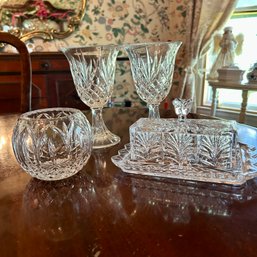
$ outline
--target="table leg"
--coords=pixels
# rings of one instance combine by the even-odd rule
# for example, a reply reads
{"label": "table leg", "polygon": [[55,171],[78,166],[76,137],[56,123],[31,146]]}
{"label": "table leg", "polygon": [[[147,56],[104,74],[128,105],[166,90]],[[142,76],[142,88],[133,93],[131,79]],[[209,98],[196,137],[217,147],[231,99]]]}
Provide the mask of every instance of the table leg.
{"label": "table leg", "polygon": [[241,123],[245,123],[245,116],[247,107],[248,97],[248,90],[243,90],[242,93],[242,97],[241,110],[239,116],[239,122]]}
{"label": "table leg", "polygon": [[215,116],[216,114],[216,110],[218,101],[217,92],[217,88],[213,87],[212,88],[212,99],[211,112],[211,116]]}

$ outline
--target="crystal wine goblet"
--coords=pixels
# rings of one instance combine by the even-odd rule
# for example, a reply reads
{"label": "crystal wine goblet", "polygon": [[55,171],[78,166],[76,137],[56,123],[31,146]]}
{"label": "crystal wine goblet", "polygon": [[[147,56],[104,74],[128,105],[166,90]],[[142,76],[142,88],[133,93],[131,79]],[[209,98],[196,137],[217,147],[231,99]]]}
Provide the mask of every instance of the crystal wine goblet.
{"label": "crystal wine goblet", "polygon": [[92,116],[93,147],[93,149],[97,149],[111,146],[120,142],[120,137],[110,132],[106,126],[102,116],[102,110],[104,106],[110,98],[112,94],[115,76],[116,60],[119,51],[117,47],[110,45],[104,46],[94,46],[78,47],[62,48],[62,50],[69,62],[73,79],[78,95],[83,102],[91,108]]}
{"label": "crystal wine goblet", "polygon": [[158,42],[144,43],[125,45],[124,47],[128,55],[130,62],[132,75],[137,92],[140,98],[148,104],[149,112],[149,118],[160,118],[159,110],[159,106],[162,101],[166,98],[171,88],[174,69],[174,65],[177,52],[181,44],[180,40],[175,42]]}

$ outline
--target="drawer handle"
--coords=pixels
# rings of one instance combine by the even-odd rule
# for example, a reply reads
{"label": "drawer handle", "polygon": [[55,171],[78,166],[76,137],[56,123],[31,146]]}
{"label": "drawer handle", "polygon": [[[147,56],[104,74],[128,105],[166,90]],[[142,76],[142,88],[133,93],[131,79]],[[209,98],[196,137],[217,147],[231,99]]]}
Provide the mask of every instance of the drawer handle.
{"label": "drawer handle", "polygon": [[48,70],[50,66],[49,63],[42,63],[41,66],[43,69]]}

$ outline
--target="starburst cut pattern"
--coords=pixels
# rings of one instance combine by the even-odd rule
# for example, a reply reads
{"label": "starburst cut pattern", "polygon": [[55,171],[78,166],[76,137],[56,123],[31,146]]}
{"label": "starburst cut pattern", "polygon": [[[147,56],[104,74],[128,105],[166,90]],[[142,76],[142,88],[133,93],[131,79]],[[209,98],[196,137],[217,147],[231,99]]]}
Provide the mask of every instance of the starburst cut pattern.
{"label": "starburst cut pattern", "polygon": [[160,158],[161,148],[160,141],[161,143],[161,134],[151,133],[135,133],[133,145],[134,145],[138,146],[134,149],[132,159],[141,160],[143,160],[147,162],[151,161],[155,161]]}
{"label": "starburst cut pattern", "polygon": [[202,181],[208,181],[231,184],[240,184],[257,175],[256,164],[257,153],[255,149],[241,144],[237,142],[237,138],[236,123],[232,121],[208,120],[188,119],[182,122],[175,119],[153,119],[141,118],[130,127],[130,145],[126,146],[123,150],[119,151],[119,156],[114,156],[112,159],[115,164],[120,167],[126,172],[145,175],[186,179],[190,179]]}
{"label": "starburst cut pattern", "polygon": [[163,140],[165,156],[165,159],[175,163],[180,166],[187,165],[192,158],[193,153],[192,148],[193,150],[193,138],[191,135],[185,134],[167,134],[164,140]]}
{"label": "starburst cut pattern", "polygon": [[84,103],[92,107],[103,106],[111,96],[113,90],[113,86],[115,75],[115,63],[114,52],[110,52],[107,58],[101,58],[95,60],[93,56],[92,59],[86,59],[83,53],[83,50],[77,50],[76,54],[72,57],[70,57],[71,71],[78,94]]}
{"label": "starburst cut pattern", "polygon": [[159,53],[156,51],[153,56],[149,53],[149,49],[145,48],[145,57],[135,52],[131,51],[132,73],[138,93],[144,101],[154,103],[158,103],[164,99],[171,86],[171,82],[174,69],[173,61],[174,57],[169,59],[169,55],[163,56],[158,57]]}
{"label": "starburst cut pattern", "polygon": [[231,167],[232,150],[231,148],[233,135],[219,135],[205,136],[201,136],[198,144],[199,146],[199,151],[200,161],[204,164],[209,166],[224,167]]}

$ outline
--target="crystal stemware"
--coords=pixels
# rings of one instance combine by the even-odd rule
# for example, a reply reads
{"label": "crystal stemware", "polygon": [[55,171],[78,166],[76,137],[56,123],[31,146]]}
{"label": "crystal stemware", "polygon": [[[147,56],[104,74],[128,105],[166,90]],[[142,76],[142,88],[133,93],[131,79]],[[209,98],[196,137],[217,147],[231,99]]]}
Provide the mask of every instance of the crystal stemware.
{"label": "crystal stemware", "polygon": [[159,42],[145,43],[125,45],[124,47],[127,53],[130,60],[132,76],[133,78],[137,93],[142,100],[148,104],[149,112],[149,118],[160,118],[159,110],[159,106],[162,101],[166,98],[171,88],[174,69],[174,65],[177,52],[181,44],[180,40],[175,42]]}
{"label": "crystal stemware", "polygon": [[91,108],[92,116],[93,146],[94,149],[108,147],[116,144],[120,142],[120,137],[110,132],[106,126],[102,116],[102,110],[104,106],[110,98],[112,94],[115,76],[116,63],[116,59],[119,51],[117,47],[111,45],[107,46],[95,46],[79,47],[63,48],[61,49],[68,59],[73,79],[78,95],[83,102]]}

